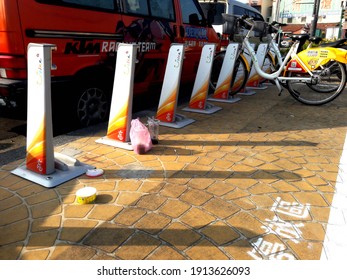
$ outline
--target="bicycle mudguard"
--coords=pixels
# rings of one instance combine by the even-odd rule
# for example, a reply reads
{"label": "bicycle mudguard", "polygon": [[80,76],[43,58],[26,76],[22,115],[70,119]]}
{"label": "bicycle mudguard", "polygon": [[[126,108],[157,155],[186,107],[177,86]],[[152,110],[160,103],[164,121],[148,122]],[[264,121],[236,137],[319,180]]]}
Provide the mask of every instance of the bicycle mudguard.
{"label": "bicycle mudguard", "polygon": [[248,72],[250,72],[250,68],[251,70],[250,64],[243,53],[240,53],[240,56],[243,61],[244,61]]}
{"label": "bicycle mudguard", "polygon": [[324,48],[312,48],[304,50],[297,54],[294,58],[290,60],[286,68],[286,71],[299,72],[305,73],[308,70],[312,71],[316,69],[320,66],[325,64],[332,60],[334,60],[346,64],[347,62],[347,50],[338,48],[326,47]]}

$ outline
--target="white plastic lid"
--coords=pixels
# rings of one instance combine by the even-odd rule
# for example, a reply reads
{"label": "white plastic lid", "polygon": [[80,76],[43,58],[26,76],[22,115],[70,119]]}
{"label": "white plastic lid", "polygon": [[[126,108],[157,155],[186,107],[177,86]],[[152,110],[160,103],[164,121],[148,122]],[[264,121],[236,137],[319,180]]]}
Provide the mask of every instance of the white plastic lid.
{"label": "white plastic lid", "polygon": [[83,198],[92,196],[96,194],[96,189],[94,187],[90,187],[89,186],[82,188],[77,191],[76,194],[78,197],[82,197]]}
{"label": "white plastic lid", "polygon": [[89,177],[97,177],[103,175],[104,171],[101,169],[89,169],[91,170],[87,170],[86,175]]}

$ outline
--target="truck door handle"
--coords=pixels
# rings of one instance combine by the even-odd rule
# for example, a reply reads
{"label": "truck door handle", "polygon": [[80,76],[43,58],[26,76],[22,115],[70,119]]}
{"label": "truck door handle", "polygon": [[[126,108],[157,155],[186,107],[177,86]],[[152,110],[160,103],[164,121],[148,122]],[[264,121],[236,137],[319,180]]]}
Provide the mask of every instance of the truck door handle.
{"label": "truck door handle", "polygon": [[174,37],[177,37],[177,25],[173,25],[173,31]]}
{"label": "truck door handle", "polygon": [[180,35],[182,38],[185,37],[185,30],[184,26],[181,25],[180,28]]}

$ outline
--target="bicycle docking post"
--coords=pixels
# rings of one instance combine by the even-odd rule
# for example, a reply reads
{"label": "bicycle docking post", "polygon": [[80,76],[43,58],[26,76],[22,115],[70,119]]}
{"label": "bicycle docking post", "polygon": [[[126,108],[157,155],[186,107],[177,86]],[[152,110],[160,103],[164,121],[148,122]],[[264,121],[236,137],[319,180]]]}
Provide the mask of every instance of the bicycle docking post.
{"label": "bicycle docking post", "polygon": [[132,44],[126,44],[122,43],[118,46],[116,67],[111,104],[110,114],[107,132],[106,136],[95,141],[99,143],[128,150],[133,150],[130,140],[130,128],[132,113],[133,87],[134,81],[134,74],[137,46]]}
{"label": "bicycle docking post", "polygon": [[184,44],[172,44],[169,51],[168,59],[165,72],[164,79],[157,112],[156,117],[160,122],[160,125],[169,127],[174,128],[181,128],[186,126],[196,121],[188,118],[182,115],[176,114],[177,105],[180,82],[183,63],[184,55]]}
{"label": "bicycle docking post", "polygon": [[94,169],[94,167],[89,165],[83,164],[75,159],[63,154],[55,153],[54,154],[51,99],[51,82],[52,52],[57,46],[50,44],[36,44],[30,43],[28,46],[27,58],[28,56],[28,95],[27,126],[26,159],[26,164],[15,169],[11,173],[48,188],[52,188],[83,174],[89,169]]}
{"label": "bicycle docking post", "polygon": [[[247,84],[246,83],[246,88],[253,89],[267,89],[267,86],[261,85],[262,78],[257,72],[254,65],[252,65],[251,70]],[[263,67],[267,50],[268,44],[266,43],[262,43],[258,46],[256,54],[257,60],[260,66]]]}
{"label": "bicycle docking post", "polygon": [[215,44],[207,44],[203,47],[201,55],[198,69],[190,101],[188,107],[181,109],[185,111],[206,114],[211,114],[216,112],[222,109],[222,108],[206,102],[207,96],[208,94],[210,77],[211,73],[216,46]]}
{"label": "bicycle docking post", "polygon": [[[246,84],[245,87],[240,90],[240,92],[238,92],[238,95],[250,96],[256,94],[256,92],[246,87]],[[252,62],[250,54],[249,54],[247,49],[244,49],[244,53],[243,51],[244,56],[246,59],[249,65],[252,65]],[[254,43],[251,43],[252,48],[256,47]],[[237,76],[235,80],[237,81]]]}
{"label": "bicycle docking post", "polygon": [[217,85],[213,97],[208,98],[209,101],[212,101],[228,103],[233,103],[237,102],[242,99],[235,97],[230,97],[229,95],[235,64],[240,46],[240,44],[236,43],[230,43],[227,48],[225,56],[223,61],[221,70],[218,78]]}

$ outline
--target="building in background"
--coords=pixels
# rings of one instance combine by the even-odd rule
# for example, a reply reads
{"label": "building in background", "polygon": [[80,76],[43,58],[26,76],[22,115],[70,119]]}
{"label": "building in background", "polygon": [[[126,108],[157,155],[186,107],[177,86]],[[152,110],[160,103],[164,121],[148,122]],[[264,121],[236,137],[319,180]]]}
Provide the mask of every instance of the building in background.
{"label": "building in background", "polygon": [[[301,33],[305,24],[312,24],[314,5],[316,0],[244,0],[243,3],[248,2],[248,4],[259,10],[267,21],[270,22],[276,20],[276,21],[289,24],[284,28],[284,31],[295,33]],[[346,0],[320,0],[318,19],[316,33],[315,35],[331,39],[345,37],[347,27],[347,23],[344,18],[347,18],[347,10],[345,13],[344,11],[346,7]]]}
{"label": "building in background", "polygon": [[[288,33],[300,33],[307,32],[304,27],[311,26],[314,16],[314,8],[317,3],[319,3],[319,12],[316,18],[317,22],[315,33],[310,33],[328,39],[347,38],[347,8],[346,4],[347,0],[238,0],[238,1],[249,5],[258,10],[263,15],[264,19],[268,22],[276,21],[288,24],[282,29]],[[206,2],[225,2],[228,0],[203,0]]]}

